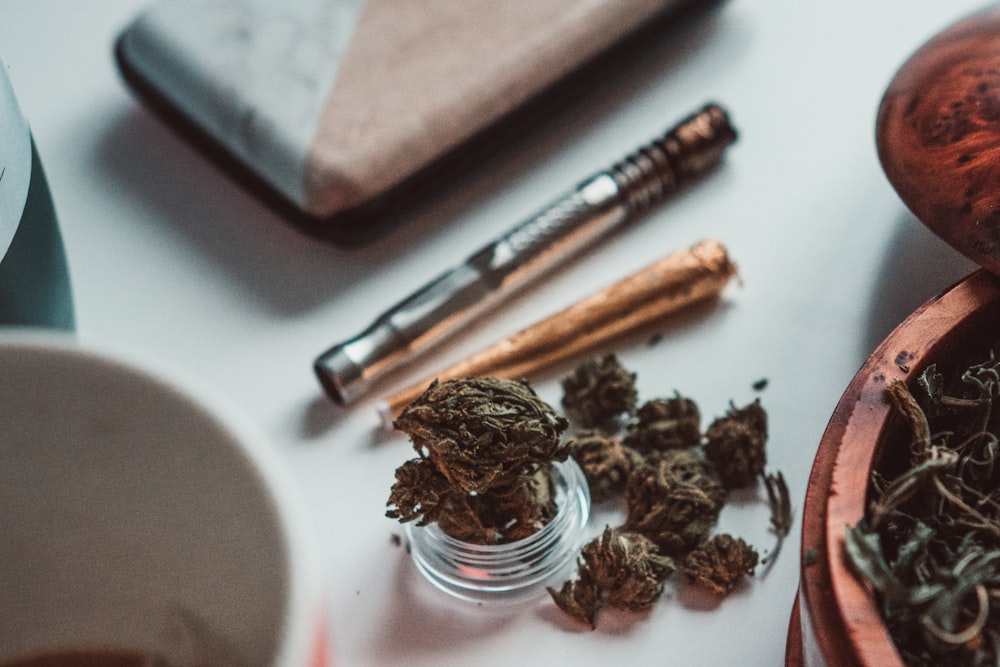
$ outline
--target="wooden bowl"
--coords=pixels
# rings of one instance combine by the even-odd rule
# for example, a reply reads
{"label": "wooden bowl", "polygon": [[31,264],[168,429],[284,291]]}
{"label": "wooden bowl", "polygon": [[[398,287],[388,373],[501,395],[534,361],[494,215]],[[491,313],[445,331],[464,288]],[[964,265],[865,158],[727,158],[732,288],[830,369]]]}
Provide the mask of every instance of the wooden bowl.
{"label": "wooden bowl", "polygon": [[1000,212],[1000,6],[993,6],[954,23],[919,48],[901,67],[888,86],[877,113],[876,140],[880,162],[891,184],[914,215],[945,241],[984,268],[923,305],[894,330],[872,354],[849,385],[830,420],[815,457],[802,515],[802,566],[799,594],[792,616],[786,651],[786,665],[862,665],[876,667],[904,664],[884,624],[870,587],[851,570],[844,552],[845,529],[861,520],[868,500],[870,473],[875,466],[888,466],[905,452],[892,451],[890,443],[909,440],[895,437],[905,428],[884,394],[887,381],[898,379],[912,384],[927,365],[936,364],[945,370],[955,367],[961,357],[978,350],[984,352],[996,340],[992,330],[1000,319]]}
{"label": "wooden bowl", "polygon": [[844,552],[845,528],[860,521],[866,508],[871,469],[907,452],[892,450],[886,443],[909,440],[895,437],[905,427],[885,397],[885,385],[895,378],[912,384],[927,365],[936,364],[945,372],[980,347],[984,353],[995,340],[995,325],[1000,319],[1000,279],[982,269],[918,308],[881,343],[854,377],[837,406],[821,440],[808,485],[802,516],[802,565],[799,596],[788,643],[786,664],[887,667],[904,664],[880,616],[872,590],[852,571]]}

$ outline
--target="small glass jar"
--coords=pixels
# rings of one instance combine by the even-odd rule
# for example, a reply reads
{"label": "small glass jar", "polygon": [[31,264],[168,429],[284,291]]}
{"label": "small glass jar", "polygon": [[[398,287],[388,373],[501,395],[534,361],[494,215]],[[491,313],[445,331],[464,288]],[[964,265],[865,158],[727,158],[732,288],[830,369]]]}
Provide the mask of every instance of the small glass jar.
{"label": "small glass jar", "polygon": [[543,594],[547,586],[559,586],[563,580],[572,577],[572,571],[584,542],[591,501],[588,483],[578,464],[572,458],[554,465],[556,486],[556,515],[540,530],[528,537],[505,544],[481,545],[461,541],[446,534],[434,523],[424,526],[406,524],[412,559],[421,573],[438,588],[456,597],[475,602],[514,603],[526,601]]}

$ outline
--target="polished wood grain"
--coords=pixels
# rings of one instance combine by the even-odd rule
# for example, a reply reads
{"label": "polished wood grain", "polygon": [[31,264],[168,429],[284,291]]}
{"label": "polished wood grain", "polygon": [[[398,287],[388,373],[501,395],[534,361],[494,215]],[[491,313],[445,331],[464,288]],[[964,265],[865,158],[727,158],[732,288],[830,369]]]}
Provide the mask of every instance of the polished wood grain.
{"label": "polished wood grain", "polygon": [[914,215],[948,243],[982,266],[1000,275],[1000,8],[994,6],[956,23],[927,42],[903,64],[889,85],[880,106],[877,120],[876,139],[881,164],[893,186]]}

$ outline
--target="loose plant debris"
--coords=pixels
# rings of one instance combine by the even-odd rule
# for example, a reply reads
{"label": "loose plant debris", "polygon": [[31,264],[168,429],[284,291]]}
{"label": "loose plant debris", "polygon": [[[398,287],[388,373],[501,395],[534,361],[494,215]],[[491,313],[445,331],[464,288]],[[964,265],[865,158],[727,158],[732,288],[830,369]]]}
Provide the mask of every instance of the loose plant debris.
{"label": "loose plant debris", "polygon": [[[545,525],[556,513],[551,465],[572,455],[583,471],[595,502],[622,502],[625,516],[621,526],[609,526],[582,548],[575,578],[547,591],[560,610],[594,629],[602,607],[646,611],[657,601],[674,573],[720,596],[732,592],[758,566],[758,552],[740,538],[712,532],[731,491],[761,481],[765,487],[776,544],[766,563],[770,567],[793,523],[789,490],[781,473],[765,473],[767,417],[758,400],[742,408],[733,407],[702,431],[700,410],[694,400],[679,393],[639,404],[635,374],[624,368],[614,354],[586,359],[563,380],[565,417],[558,414],[524,382],[472,377],[434,383],[396,418],[395,427],[409,435],[418,456],[398,467],[387,505],[387,516],[403,522],[435,523],[449,536],[474,544],[500,544],[527,537]],[[577,430],[565,437],[572,421]]]}
{"label": "loose plant debris", "polygon": [[870,504],[863,519],[845,531],[846,554],[858,573],[874,587],[883,619],[904,661],[909,665],[996,665],[1000,659],[1000,467],[997,458],[1000,448],[1000,413],[993,405],[1000,391],[1000,362],[993,351],[947,378],[932,364],[923,371],[912,389],[899,380],[886,385],[887,395],[907,427],[904,435],[883,445],[886,452],[904,452],[901,470],[889,469],[885,459],[871,475]]}
{"label": "loose plant debris", "polygon": [[[622,368],[614,354],[586,360],[563,381],[568,416],[582,428],[567,441],[572,457],[581,465],[596,502],[619,498],[625,503],[625,521],[620,527],[609,527],[583,547],[576,578],[548,591],[556,605],[569,615],[594,629],[601,607],[642,611],[650,608],[661,595],[668,580],[676,571],[688,581],[721,596],[731,593],[759,564],[758,552],[741,539],[727,534],[711,535],[731,490],[750,486],[759,479],[765,487],[776,544],[765,561],[770,568],[792,526],[792,509],[788,487],[781,473],[766,473],[767,415],[758,400],[742,408],[733,407],[702,431],[700,411],[695,401],[680,394],[649,400],[637,408],[636,375]],[[604,396],[629,397],[625,400],[607,400]]]}

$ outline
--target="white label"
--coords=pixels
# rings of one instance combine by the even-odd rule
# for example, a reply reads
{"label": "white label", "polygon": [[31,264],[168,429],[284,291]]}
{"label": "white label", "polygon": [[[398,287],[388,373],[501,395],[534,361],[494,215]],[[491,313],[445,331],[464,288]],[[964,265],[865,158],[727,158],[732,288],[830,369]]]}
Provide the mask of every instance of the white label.
{"label": "white label", "polygon": [[18,107],[14,92],[7,75],[6,67],[0,59],[0,258],[4,256],[17,229],[25,206],[31,174],[31,145],[29,128]]}

